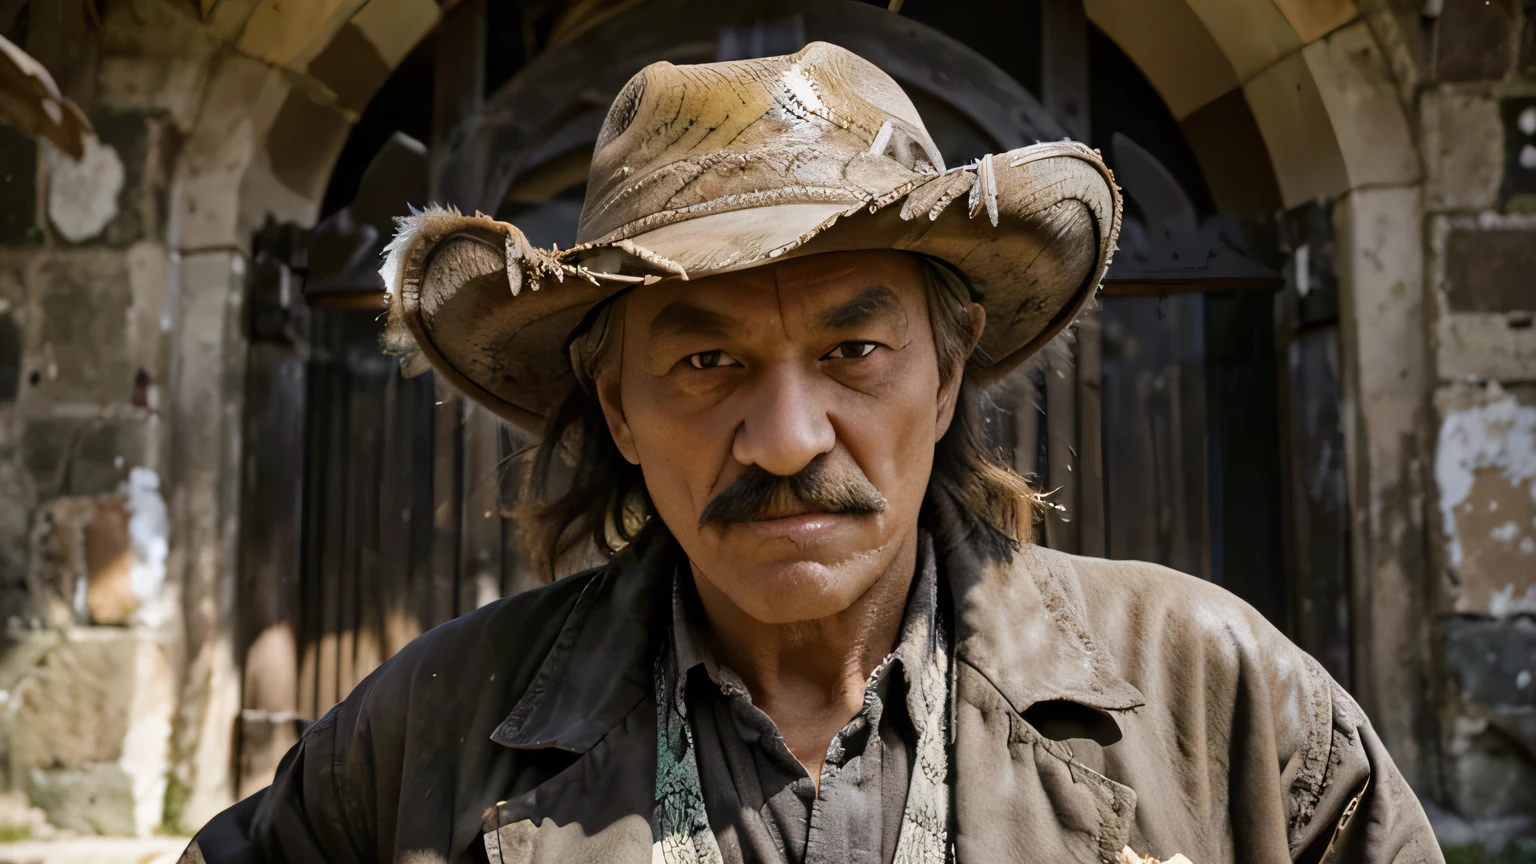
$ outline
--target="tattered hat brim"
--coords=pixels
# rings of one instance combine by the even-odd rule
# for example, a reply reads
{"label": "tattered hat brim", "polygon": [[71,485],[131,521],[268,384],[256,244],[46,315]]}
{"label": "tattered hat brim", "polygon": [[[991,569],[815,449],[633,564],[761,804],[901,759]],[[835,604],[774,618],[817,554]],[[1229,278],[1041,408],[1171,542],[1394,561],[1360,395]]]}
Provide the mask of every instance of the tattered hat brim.
{"label": "tattered hat brim", "polygon": [[621,291],[669,277],[694,278],[753,267],[790,257],[839,251],[894,248],[942,259],[965,276],[988,321],[970,371],[987,384],[1005,374],[1066,326],[1093,293],[1108,266],[1120,225],[1121,201],[1113,177],[1095,151],[1074,142],[1054,142],[987,157],[972,165],[922,177],[864,201],[779,200],[754,207],[733,200],[648,216],[591,243],[564,250],[534,249],[516,227],[485,217],[435,209],[403,219],[382,273],[392,293],[385,344],[404,356],[407,375],[433,368],[468,396],[534,435],[575,382],[564,345],[593,306]]}

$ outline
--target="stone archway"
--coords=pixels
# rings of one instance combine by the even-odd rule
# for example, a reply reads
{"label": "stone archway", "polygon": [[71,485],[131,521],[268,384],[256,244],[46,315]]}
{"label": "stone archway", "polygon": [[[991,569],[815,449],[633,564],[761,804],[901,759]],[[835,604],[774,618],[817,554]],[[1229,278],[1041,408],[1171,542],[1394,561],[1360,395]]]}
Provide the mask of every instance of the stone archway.
{"label": "stone archway", "polygon": [[[304,4],[202,0],[196,13],[151,0],[149,19],[175,35],[138,33],[146,64],[167,62],[152,53],[163,46],[193,46],[200,54],[170,58],[171,67],[184,69],[185,138],[173,166],[166,246],[171,267],[166,316],[170,319],[165,457],[172,542],[167,584],[180,592],[182,684],[174,726],[172,788],[166,799],[165,824],[192,830],[234,800],[236,737],[244,690],[262,689],[261,680],[242,680],[236,610],[238,485],[229,481],[243,472],[239,410],[246,344],[242,304],[253,235],[267,218],[311,225],[317,218],[333,164],[361,110],[394,69],[442,16],[435,0],[318,0]],[[292,655],[292,634],[279,627],[250,637],[251,651]]]}
{"label": "stone archway", "polygon": [[1219,207],[1268,213],[1322,204],[1332,212],[1333,272],[1338,284],[1340,377],[1352,531],[1350,573],[1354,689],[1406,775],[1420,789],[1436,785],[1434,710],[1426,694],[1430,584],[1419,467],[1428,455],[1411,430],[1424,422],[1432,382],[1425,344],[1420,152],[1412,112],[1421,75],[1413,60],[1416,48],[1391,10],[1351,0],[1085,0],[1087,15],[1139,65],[1173,111],[1200,161]]}

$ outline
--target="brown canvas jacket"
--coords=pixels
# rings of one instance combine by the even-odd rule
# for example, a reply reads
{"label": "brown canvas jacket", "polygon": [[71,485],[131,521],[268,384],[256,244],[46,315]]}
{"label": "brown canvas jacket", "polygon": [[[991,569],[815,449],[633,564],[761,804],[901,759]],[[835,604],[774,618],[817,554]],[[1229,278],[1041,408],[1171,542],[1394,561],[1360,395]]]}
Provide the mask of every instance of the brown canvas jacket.
{"label": "brown canvas jacket", "polygon": [[[955,628],[952,837],[961,862],[1109,862],[1123,847],[1164,860],[1182,852],[1193,864],[1279,864],[1289,861],[1412,864],[1443,861],[1423,812],[1359,708],[1322,669],[1243,602],[1212,584],[1154,565],[1073,557],[1032,546],[1013,552],[986,548],[936,506],[934,531]],[[657,739],[651,663],[665,633],[676,542],[661,535],[633,546],[609,565],[497,603],[430,631],[398,654],[311,728],[285,759],[272,786],[217,817],[198,835],[183,861],[219,864],[266,862],[503,862],[507,864],[650,861]]]}

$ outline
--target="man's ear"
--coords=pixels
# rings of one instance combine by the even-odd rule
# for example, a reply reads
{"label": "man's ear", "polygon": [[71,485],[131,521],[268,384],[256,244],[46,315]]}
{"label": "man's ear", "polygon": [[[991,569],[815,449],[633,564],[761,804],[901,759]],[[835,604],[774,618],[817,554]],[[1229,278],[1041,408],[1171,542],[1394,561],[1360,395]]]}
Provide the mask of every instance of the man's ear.
{"label": "man's ear", "polygon": [[632,433],[625,417],[622,406],[619,376],[610,370],[604,370],[594,382],[594,389],[611,435],[622,456],[632,464],[638,465],[640,461]]}
{"label": "man's ear", "polygon": [[968,308],[970,315],[970,328],[967,338],[966,349],[956,361],[954,367],[950,370],[945,382],[941,385],[938,396],[938,410],[936,426],[936,438],[942,438],[952,423],[967,360],[974,351],[981,337],[985,325],[986,315],[984,307],[973,303]]}

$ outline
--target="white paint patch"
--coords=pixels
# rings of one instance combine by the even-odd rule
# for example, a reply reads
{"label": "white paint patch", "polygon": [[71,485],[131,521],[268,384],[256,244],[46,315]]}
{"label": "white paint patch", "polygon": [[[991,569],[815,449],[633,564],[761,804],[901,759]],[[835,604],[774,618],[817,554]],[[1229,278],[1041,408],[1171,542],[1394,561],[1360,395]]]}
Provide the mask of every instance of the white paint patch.
{"label": "white paint patch", "polygon": [[1536,135],[1536,107],[1527,107],[1522,110],[1518,116],[1517,121],[1518,128],[1527,136]]}
{"label": "white paint patch", "polygon": [[1506,543],[1514,541],[1518,534],[1519,530],[1519,525],[1513,521],[1509,521],[1493,528],[1489,535],[1495,540]]}
{"label": "white paint patch", "polygon": [[140,617],[150,624],[158,623],[160,604],[153,602],[160,596],[165,576],[168,547],[168,517],[157,474],[149,468],[136,467],[131,470],[123,491],[127,498],[126,508],[130,516],[128,524],[129,539],[135,553],[135,559],[130,575],[130,586],[140,601]]}
{"label": "white paint patch", "polygon": [[78,163],[45,141],[43,146],[49,168],[48,213],[50,220],[62,236],[75,244],[96,237],[118,213],[118,197],[124,185],[125,175],[123,162],[114,149],[93,136],[85,138],[82,158]]}
{"label": "white paint patch", "polygon": [[174,676],[159,645],[149,641],[141,641],[134,645],[134,684],[129,712],[130,722],[123,739],[123,750],[117,764],[131,781],[135,832],[140,837],[151,836],[163,823],[175,699]]}
{"label": "white paint patch", "polygon": [[1532,678],[1532,673],[1528,670],[1521,670],[1517,675],[1515,681],[1517,689],[1523,690],[1531,684]]}
{"label": "white paint patch", "polygon": [[1513,487],[1525,483],[1530,484],[1532,497],[1536,502],[1536,406],[1523,406],[1494,382],[1488,388],[1486,404],[1448,413],[1441,425],[1435,459],[1435,473],[1448,562],[1454,567],[1462,565],[1464,554],[1456,528],[1456,508],[1463,504],[1471,493],[1477,471],[1498,471]]}
{"label": "white paint patch", "polygon": [[1489,614],[1495,618],[1505,618],[1522,614],[1536,615],[1536,586],[1530,586],[1521,594],[1517,595],[1514,584],[1507,584],[1489,598]]}

